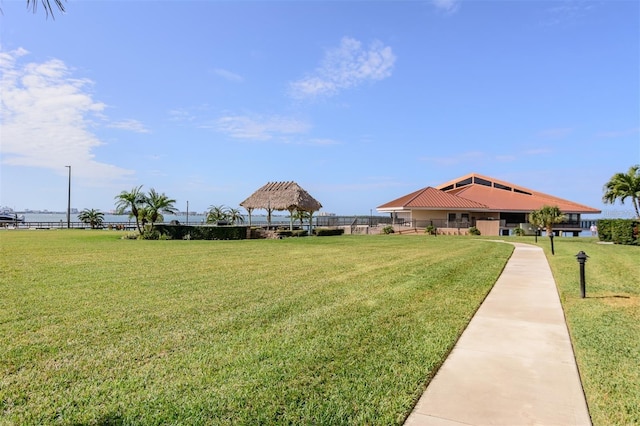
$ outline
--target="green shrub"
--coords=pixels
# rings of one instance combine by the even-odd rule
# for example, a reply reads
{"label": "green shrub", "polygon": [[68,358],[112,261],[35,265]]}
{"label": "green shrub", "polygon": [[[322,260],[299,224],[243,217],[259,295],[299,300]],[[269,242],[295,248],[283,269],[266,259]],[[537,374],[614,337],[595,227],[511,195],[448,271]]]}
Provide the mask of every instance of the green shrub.
{"label": "green shrub", "polygon": [[425,232],[426,233],[430,235],[436,235],[437,231],[437,229],[435,226],[431,225],[430,225],[426,227]]}
{"label": "green shrub", "polygon": [[616,244],[633,245],[640,245],[639,235],[640,221],[632,219],[601,219],[597,222],[599,241],[612,242]]}
{"label": "green shrub", "polygon": [[524,236],[526,233],[524,229],[519,227],[513,230],[513,234],[517,236]]}
{"label": "green shrub", "polygon": [[343,235],[344,233],[344,229],[340,228],[317,228],[313,231],[316,236],[332,236]]}
{"label": "green shrub", "polygon": [[167,239],[181,240],[185,239],[196,240],[238,240],[247,238],[247,226],[206,226],[169,225],[161,224],[154,227],[159,233],[168,237]]}
{"label": "green shrub", "polygon": [[308,232],[305,230],[295,229],[297,230],[281,229],[276,231],[276,234],[280,237],[300,237],[307,236]]}
{"label": "green shrub", "polygon": [[160,232],[156,229],[152,230],[149,228],[145,228],[142,233],[138,237],[138,239],[147,240],[156,240],[160,239]]}
{"label": "green shrub", "polygon": [[395,232],[392,226],[390,225],[386,225],[382,230],[383,233],[386,234],[391,234]]}
{"label": "green shrub", "polygon": [[481,235],[480,229],[479,231],[475,226],[473,226],[469,228],[469,234],[472,235]]}

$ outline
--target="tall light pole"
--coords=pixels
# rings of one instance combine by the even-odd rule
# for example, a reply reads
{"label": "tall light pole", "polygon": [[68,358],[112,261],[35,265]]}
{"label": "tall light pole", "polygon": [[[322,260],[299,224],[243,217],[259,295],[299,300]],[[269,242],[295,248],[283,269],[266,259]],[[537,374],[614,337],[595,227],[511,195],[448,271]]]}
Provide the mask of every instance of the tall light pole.
{"label": "tall light pole", "polygon": [[68,194],[67,215],[67,227],[69,230],[70,226],[70,216],[71,204],[70,200],[71,194],[71,166],[64,166],[69,169],[68,174]]}

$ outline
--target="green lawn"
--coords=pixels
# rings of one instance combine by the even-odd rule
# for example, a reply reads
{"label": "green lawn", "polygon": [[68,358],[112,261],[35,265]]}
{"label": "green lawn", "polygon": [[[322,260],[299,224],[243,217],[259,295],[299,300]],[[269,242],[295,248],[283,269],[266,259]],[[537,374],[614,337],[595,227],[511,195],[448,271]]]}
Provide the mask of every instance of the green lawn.
{"label": "green lawn", "polygon": [[[625,425],[640,424],[640,247],[598,244],[595,238],[569,238],[555,238],[555,256],[551,255],[549,239],[539,238],[538,245],[544,248],[558,286],[591,415],[594,425]],[[586,289],[586,299],[581,299],[579,267],[575,255],[583,250],[589,257],[585,265]],[[510,240],[534,243],[534,238],[518,238]]]}
{"label": "green lawn", "polygon": [[509,245],[453,237],[401,236],[314,237],[278,240],[214,241],[150,241],[120,240],[116,231],[21,231],[0,231],[0,424],[395,424],[403,421],[498,276],[513,248]]}

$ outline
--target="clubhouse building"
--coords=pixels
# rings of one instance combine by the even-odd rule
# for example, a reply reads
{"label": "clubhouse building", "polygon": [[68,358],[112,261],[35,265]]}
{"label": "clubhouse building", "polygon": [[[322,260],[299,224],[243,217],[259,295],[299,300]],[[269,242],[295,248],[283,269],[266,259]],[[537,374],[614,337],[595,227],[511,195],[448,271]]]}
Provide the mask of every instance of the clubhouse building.
{"label": "clubhouse building", "polygon": [[376,210],[381,213],[389,213],[396,224],[418,228],[435,227],[440,234],[466,234],[469,227],[475,226],[483,235],[510,235],[515,228],[522,228],[529,234],[533,234],[537,231],[528,223],[529,212],[539,209],[545,205],[556,206],[566,215],[567,220],[554,226],[554,233],[568,232],[577,235],[584,229],[582,214],[600,214],[600,210],[493,178],[472,173],[434,187],[426,187],[379,206]]}

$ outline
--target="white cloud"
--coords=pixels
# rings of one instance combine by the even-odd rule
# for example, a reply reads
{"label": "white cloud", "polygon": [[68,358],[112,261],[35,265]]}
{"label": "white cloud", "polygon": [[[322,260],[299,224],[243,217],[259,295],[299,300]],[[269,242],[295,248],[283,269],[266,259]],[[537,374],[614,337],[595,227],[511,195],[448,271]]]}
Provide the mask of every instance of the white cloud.
{"label": "white cloud", "polygon": [[140,122],[136,120],[130,119],[128,120],[124,120],[119,122],[115,122],[110,125],[110,127],[126,130],[132,131],[138,133],[150,133],[150,131]]}
{"label": "white cloud", "polygon": [[552,153],[552,150],[549,148],[542,147],[544,148],[535,148],[524,151],[523,154],[529,156],[540,155],[544,155]]}
{"label": "white cloud", "polygon": [[582,1],[568,0],[563,1],[552,2],[553,6],[548,8],[546,11],[546,18],[540,23],[544,26],[548,26],[574,24],[578,22],[590,14],[596,11],[595,3]]}
{"label": "white cloud", "polygon": [[537,136],[548,139],[561,139],[566,137],[573,133],[574,129],[570,128],[553,128],[549,129],[546,129],[539,132]]}
{"label": "white cloud", "polygon": [[600,132],[596,134],[596,137],[601,138],[618,138],[623,137],[634,136],[640,133],[640,128],[630,128],[632,129],[619,130],[615,130]]}
{"label": "white cloud", "polygon": [[448,14],[453,14],[459,9],[460,5],[460,0],[433,0],[432,2],[435,7],[439,10],[444,12]]}
{"label": "white cloud", "polygon": [[168,111],[169,119],[172,121],[187,122],[191,122],[195,120],[196,116],[191,111],[184,109],[176,109]]}
{"label": "white cloud", "polygon": [[227,80],[235,82],[242,82],[245,80],[242,76],[227,70],[219,68],[213,69],[213,71],[216,75],[217,75]]}
{"label": "white cloud", "polygon": [[88,129],[94,124],[94,120],[103,118],[102,113],[106,105],[93,99],[88,89],[93,83],[86,79],[73,78],[71,69],[62,61],[54,59],[41,63],[19,64],[18,59],[29,54],[25,49],[18,49],[13,51],[0,53],[0,61],[2,100],[0,107],[0,115],[2,119],[2,142],[0,149],[2,156],[2,164],[7,165],[44,168],[64,172],[64,165],[71,165],[75,176],[105,180],[117,178],[132,174],[132,171],[96,161],[92,151],[104,143]]}
{"label": "white cloud", "polygon": [[346,37],[342,39],[339,47],[327,51],[320,67],[312,73],[301,79],[290,83],[289,88],[290,95],[294,98],[299,99],[313,98],[323,96],[332,96],[344,89],[355,87],[366,82],[382,80],[390,76],[396,59],[391,48],[378,41],[373,42],[368,49],[363,48],[362,43],[355,39]]}
{"label": "white cloud", "polygon": [[234,115],[230,115],[219,118],[215,124],[216,130],[238,139],[250,139],[264,141],[291,135],[306,133],[310,128],[309,124],[303,121],[293,118],[279,116],[257,117]]}

